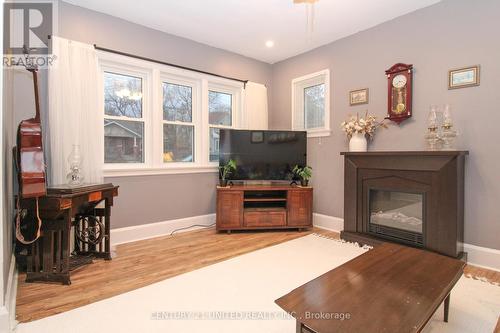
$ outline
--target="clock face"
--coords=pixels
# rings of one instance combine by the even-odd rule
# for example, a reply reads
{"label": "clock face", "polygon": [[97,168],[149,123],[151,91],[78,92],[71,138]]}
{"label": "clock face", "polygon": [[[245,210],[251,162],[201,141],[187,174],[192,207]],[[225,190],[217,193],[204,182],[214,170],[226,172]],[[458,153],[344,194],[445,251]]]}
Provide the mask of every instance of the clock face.
{"label": "clock face", "polygon": [[400,74],[396,76],[395,76],[392,81],[392,85],[396,88],[402,88],[406,85],[407,81],[407,79],[405,75]]}

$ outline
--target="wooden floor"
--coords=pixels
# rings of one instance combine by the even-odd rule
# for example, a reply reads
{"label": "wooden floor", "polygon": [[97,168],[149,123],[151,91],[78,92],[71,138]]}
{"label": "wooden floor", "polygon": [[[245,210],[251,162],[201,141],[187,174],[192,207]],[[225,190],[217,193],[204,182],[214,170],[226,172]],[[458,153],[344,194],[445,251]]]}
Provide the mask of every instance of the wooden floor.
{"label": "wooden floor", "polygon": [[[16,319],[22,323],[46,317],[127,292],[156,282],[246,253],[304,236],[314,232],[333,238],[339,238],[337,233],[315,228],[310,231],[299,232],[295,231],[249,232],[226,234],[219,234],[213,229],[195,231],[119,245],[116,250],[118,256],[111,261],[95,260],[94,264],[83,267],[72,273],[72,285],[66,286],[57,284],[25,283],[25,274],[20,274],[18,285]],[[464,273],[479,278],[485,278],[492,282],[500,283],[500,273],[486,270],[468,265]]]}
{"label": "wooden floor", "polygon": [[[93,264],[81,268],[71,274],[72,285],[66,286],[57,284],[25,283],[25,274],[20,274],[18,284],[16,319],[21,322],[26,322],[42,318],[73,309],[94,302],[124,293],[187,272],[225,260],[246,253],[307,235],[313,231],[289,231],[221,233],[216,233],[214,229],[210,229],[183,233],[120,245],[116,249],[117,257],[111,261],[95,260]],[[314,228],[314,232],[338,238],[338,234]]]}

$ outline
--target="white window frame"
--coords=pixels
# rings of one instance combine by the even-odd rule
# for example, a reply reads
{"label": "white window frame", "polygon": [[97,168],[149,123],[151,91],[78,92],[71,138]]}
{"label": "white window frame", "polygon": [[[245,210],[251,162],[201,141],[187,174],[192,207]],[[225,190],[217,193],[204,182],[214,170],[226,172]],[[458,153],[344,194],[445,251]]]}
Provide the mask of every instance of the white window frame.
{"label": "white window frame", "polygon": [[[159,157],[154,155],[161,160],[156,163],[158,167],[180,168],[200,165],[199,161],[200,159],[201,149],[197,143],[198,138],[201,134],[201,112],[197,112],[200,108],[199,104],[201,101],[201,95],[200,93],[201,81],[177,76],[163,72],[161,73],[160,88],[160,99],[159,97],[161,116],[160,114],[161,122],[161,126],[160,130],[161,142],[159,142],[162,153]],[[169,124],[185,126],[193,126],[193,162],[163,162],[163,124]],[[163,82],[185,86],[191,87],[192,91],[192,99],[191,103],[192,109],[192,122],[172,121],[163,120]],[[154,141],[157,143],[158,139]]]}
{"label": "white window frame", "polygon": [[[150,84],[151,76],[151,72],[143,68],[130,66],[124,66],[120,64],[112,63],[108,63],[100,66],[100,75],[101,79],[100,86],[101,98],[100,109],[102,110],[104,119],[130,121],[143,122],[144,126],[143,133],[143,163],[104,163],[104,171],[111,169],[119,170],[128,169],[141,169],[151,162],[151,157],[148,147],[151,143],[151,115],[149,111],[151,102],[151,89]],[[105,72],[141,78],[142,80],[142,118],[134,118],[123,116],[110,116],[104,114],[104,74]],[[103,155],[104,153],[104,146],[103,148]]]}
{"label": "white window frame", "polygon": [[[243,109],[243,83],[196,72],[177,68],[148,61],[102,51],[98,52],[100,72],[99,88],[101,93],[100,108],[104,114],[104,72],[108,71],[120,74],[137,76],[142,78],[143,92],[144,146],[144,163],[105,163],[103,167],[105,177],[113,177],[147,175],[218,172],[218,162],[209,162],[209,127],[217,127],[209,124],[208,103],[208,91],[212,90],[232,94],[232,126],[223,128],[240,128]],[[163,162],[163,123],[171,123],[194,126],[194,162]],[[192,87],[192,123],[163,121],[163,82],[185,85]]]}
{"label": "white window frame", "polygon": [[208,82],[207,99],[207,116],[209,116],[208,93],[210,91],[227,94],[231,95],[231,126],[223,125],[216,125],[210,124],[208,118],[206,122],[207,124],[207,141],[208,143],[206,153],[207,151],[206,158],[210,165],[217,166],[219,162],[212,161],[212,163],[209,159],[210,149],[210,128],[227,129],[235,129],[240,128],[241,124],[242,114],[241,110],[243,109],[242,107],[241,88],[234,85],[230,86],[222,84],[215,82]]}
{"label": "white window frame", "polygon": [[[291,95],[292,117],[292,129],[297,130],[307,130],[307,137],[321,137],[330,136],[331,132],[330,125],[330,72],[328,68],[320,71],[293,79],[291,83]],[[295,118],[300,114],[304,120],[304,89],[319,84],[325,84],[324,119],[324,126],[319,128],[305,129],[303,122]]]}

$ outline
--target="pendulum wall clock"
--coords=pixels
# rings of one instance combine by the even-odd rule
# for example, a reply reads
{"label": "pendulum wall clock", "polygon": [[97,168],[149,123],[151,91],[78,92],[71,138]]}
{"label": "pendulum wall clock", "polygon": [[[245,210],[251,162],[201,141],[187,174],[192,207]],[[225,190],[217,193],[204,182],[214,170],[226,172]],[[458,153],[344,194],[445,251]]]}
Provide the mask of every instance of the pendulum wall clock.
{"label": "pendulum wall clock", "polygon": [[411,117],[412,113],[412,89],[413,67],[411,64],[406,64],[398,63],[385,71],[388,81],[388,115],[386,118],[399,124],[403,121]]}

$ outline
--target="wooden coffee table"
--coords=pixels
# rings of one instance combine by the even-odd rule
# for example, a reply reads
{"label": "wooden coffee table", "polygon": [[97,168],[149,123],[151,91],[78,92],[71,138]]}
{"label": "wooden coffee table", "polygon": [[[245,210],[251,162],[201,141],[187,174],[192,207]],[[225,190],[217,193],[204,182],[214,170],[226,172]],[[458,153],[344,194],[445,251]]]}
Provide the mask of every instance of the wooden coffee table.
{"label": "wooden coffee table", "polygon": [[444,302],[444,319],[447,323],[451,290],[462,275],[465,263],[459,260],[422,250],[389,243],[383,243],[375,248],[305,284],[276,300],[277,304],[297,319],[297,332],[315,332],[320,333],[337,332],[420,332],[435,312],[441,303]]}

